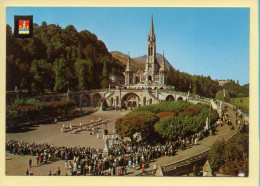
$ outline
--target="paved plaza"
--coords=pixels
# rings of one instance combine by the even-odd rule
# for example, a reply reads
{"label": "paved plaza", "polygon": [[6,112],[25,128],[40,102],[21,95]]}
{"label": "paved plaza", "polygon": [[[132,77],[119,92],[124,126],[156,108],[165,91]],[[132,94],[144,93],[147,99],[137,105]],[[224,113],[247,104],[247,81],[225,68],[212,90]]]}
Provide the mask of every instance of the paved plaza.
{"label": "paved plaza", "polygon": [[[92,135],[87,131],[82,131],[76,134],[72,134],[71,132],[63,133],[60,130],[63,125],[68,126],[72,123],[72,125],[79,125],[81,121],[81,123],[88,123],[92,120],[98,120],[99,118],[103,120],[109,120],[107,127],[110,135],[112,134],[114,126],[115,120],[120,117],[124,116],[129,111],[97,111],[97,112],[78,118],[68,121],[63,122],[59,122],[56,124],[48,124],[31,127],[28,130],[15,133],[7,133],[6,138],[20,141],[22,140],[30,143],[34,142],[39,144],[40,143],[44,143],[53,144],[54,146],[58,146],[77,147],[82,146],[96,148],[104,148],[104,141],[102,137],[104,126],[105,125],[101,125],[99,130],[100,136],[98,140],[96,135]],[[49,171],[55,172],[59,166],[61,170],[61,175],[69,174],[69,170],[66,170],[64,166],[65,161],[61,160],[40,166],[37,166],[36,161],[36,156],[16,155],[11,154],[8,152],[6,152],[6,175],[24,175],[27,168],[31,171],[33,171],[34,175],[48,175]],[[164,165],[172,163],[189,157],[197,154],[203,151],[208,149],[215,141],[223,139],[227,139],[231,136],[234,135],[237,130],[237,126],[235,125],[235,130],[230,130],[230,126],[225,125],[217,128],[216,135],[210,136],[199,141],[199,145],[193,146],[185,150],[178,150],[175,156],[172,157],[164,156],[151,163],[148,169],[152,169],[154,164],[159,165]],[[228,112],[230,116],[229,118],[234,124],[235,122],[235,112],[229,108]],[[133,170],[128,170],[128,175],[134,176],[138,174],[141,170]],[[28,162],[31,157],[32,161],[32,168],[29,168]]]}

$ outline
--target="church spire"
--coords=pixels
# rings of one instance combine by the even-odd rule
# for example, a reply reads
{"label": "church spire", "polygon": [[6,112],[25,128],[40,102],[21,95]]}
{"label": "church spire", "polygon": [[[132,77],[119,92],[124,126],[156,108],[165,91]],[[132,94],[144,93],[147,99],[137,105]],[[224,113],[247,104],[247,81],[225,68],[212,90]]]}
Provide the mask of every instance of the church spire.
{"label": "church spire", "polygon": [[149,35],[149,38],[155,39],[154,29],[153,22],[153,15],[151,18],[151,23]]}
{"label": "church spire", "polygon": [[165,71],[165,62],[164,53],[164,49],[163,51],[163,55],[161,64],[160,71]]}
{"label": "church spire", "polygon": [[126,68],[126,72],[131,72],[132,70],[130,66],[130,53],[128,51],[128,59]]}

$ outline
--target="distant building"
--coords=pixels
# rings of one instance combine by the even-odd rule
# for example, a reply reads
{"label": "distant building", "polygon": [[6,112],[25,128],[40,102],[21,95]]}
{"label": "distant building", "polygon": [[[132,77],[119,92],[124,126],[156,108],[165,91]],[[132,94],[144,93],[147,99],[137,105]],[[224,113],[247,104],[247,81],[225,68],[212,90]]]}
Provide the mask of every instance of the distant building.
{"label": "distant building", "polygon": [[218,82],[220,86],[222,86],[227,83],[233,81],[229,79],[225,80],[214,80]]}

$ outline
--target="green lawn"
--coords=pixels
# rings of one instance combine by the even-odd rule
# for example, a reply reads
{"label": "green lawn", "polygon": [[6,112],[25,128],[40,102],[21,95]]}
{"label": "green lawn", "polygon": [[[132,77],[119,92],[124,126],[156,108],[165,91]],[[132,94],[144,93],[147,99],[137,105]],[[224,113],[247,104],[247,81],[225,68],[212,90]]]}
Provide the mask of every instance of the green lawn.
{"label": "green lawn", "polygon": [[239,108],[242,112],[249,113],[249,97],[244,97],[242,98],[231,98],[231,104]]}

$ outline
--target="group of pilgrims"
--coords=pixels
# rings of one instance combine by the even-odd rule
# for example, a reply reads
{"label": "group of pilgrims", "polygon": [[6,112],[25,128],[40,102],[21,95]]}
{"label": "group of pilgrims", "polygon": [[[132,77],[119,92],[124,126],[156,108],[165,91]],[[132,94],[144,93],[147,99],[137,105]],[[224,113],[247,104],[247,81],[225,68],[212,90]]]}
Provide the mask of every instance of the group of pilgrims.
{"label": "group of pilgrims", "polygon": [[91,122],[84,124],[80,123],[79,125],[72,125],[72,123],[69,124],[69,126],[65,126],[65,124],[64,123],[62,127],[61,128],[61,132],[63,133],[72,132],[70,133],[75,134],[81,131],[89,131],[91,135],[97,133],[98,133],[99,126],[103,124],[104,125],[106,126],[108,124],[109,120],[104,121],[99,118],[99,119],[95,121],[91,120]]}
{"label": "group of pilgrims", "polygon": [[[75,134],[82,131],[89,131],[89,134],[92,135],[97,135],[97,139],[101,138],[100,137],[100,133],[99,130],[101,125],[104,125],[103,140],[106,140],[106,138],[109,138],[107,127],[109,120],[104,121],[99,118],[98,120],[94,121],[92,120],[88,123],[84,124],[80,123],[79,125],[74,125],[71,123],[70,122],[69,126],[65,126],[65,124],[64,123],[61,129],[61,132],[64,133],[70,132],[73,134]],[[111,145],[115,144],[114,143],[114,140],[118,141],[119,136],[115,131],[115,127],[111,136],[112,140],[111,141]]]}
{"label": "group of pilgrims", "polygon": [[103,154],[103,149],[96,149],[89,147],[74,147],[56,146],[45,143],[42,144],[30,143],[22,141],[10,140],[6,140],[6,150],[13,154],[24,155],[29,155],[36,156],[37,165],[40,166],[54,161],[65,160],[65,168],[68,169],[71,175],[99,175],[116,176],[127,175],[127,171],[132,169],[141,170],[142,175],[145,175],[147,168],[157,169],[156,163],[152,168],[148,165],[155,160],[163,156],[175,156],[176,151],[191,147],[198,144],[198,140],[202,139],[208,135],[207,131],[204,130],[200,132],[184,139],[180,138],[172,142],[167,142],[164,144],[157,143],[149,144],[147,142],[122,140],[116,139],[117,143],[110,145],[108,156],[104,157]]}
{"label": "group of pilgrims", "polygon": [[[209,135],[213,130],[213,134],[217,127],[226,124],[220,120],[213,125],[209,129],[205,128],[201,131],[186,138],[180,137],[173,141],[168,141],[163,144],[157,142],[149,143],[142,141],[118,139],[118,135],[114,131],[112,136],[117,135],[116,139],[111,139],[117,143],[111,143],[107,156],[104,156],[104,149],[97,149],[89,147],[74,147],[56,146],[45,143],[42,144],[30,143],[22,141],[10,140],[6,140],[6,150],[13,154],[24,155],[29,155],[36,156],[37,165],[40,166],[51,161],[65,160],[65,168],[73,175],[95,175],[116,176],[127,175],[127,172],[132,169],[141,170],[141,175],[146,175],[148,168],[152,170],[158,168],[156,164],[151,168],[150,163],[163,156],[174,156],[177,151],[186,149],[198,144],[198,141]],[[77,130],[88,130],[92,134],[99,131],[97,130],[101,124],[105,124],[104,135],[106,130],[106,125],[108,121],[104,121],[100,119],[99,120],[85,124],[80,124],[80,126],[71,126],[67,127],[63,126],[64,130],[63,132]],[[105,139],[105,143],[107,143],[107,136],[103,135],[103,139]]]}

